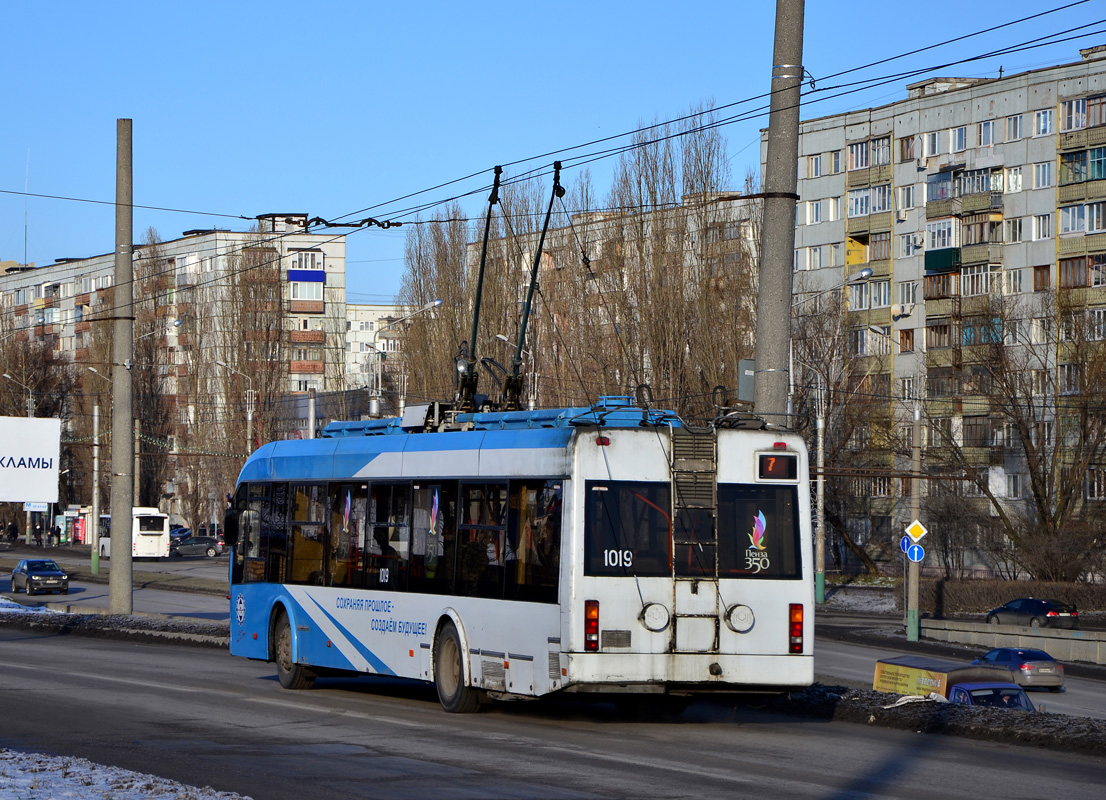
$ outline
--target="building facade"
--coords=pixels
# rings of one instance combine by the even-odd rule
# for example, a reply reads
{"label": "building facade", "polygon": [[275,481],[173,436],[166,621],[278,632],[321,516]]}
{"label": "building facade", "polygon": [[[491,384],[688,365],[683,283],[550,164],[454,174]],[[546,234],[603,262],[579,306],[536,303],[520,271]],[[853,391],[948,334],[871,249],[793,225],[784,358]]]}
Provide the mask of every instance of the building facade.
{"label": "building facade", "polygon": [[[1075,506],[1106,498],[1106,461],[1097,432],[1074,430],[1075,403],[1090,392],[1102,391],[1096,344],[1106,338],[1106,46],[1083,50],[1077,62],[991,79],[934,78],[908,86],[908,97],[887,105],[801,122],[794,286],[796,317],[816,313],[818,299],[839,289],[846,295],[842,357],[859,365],[851,384],[885,406],[889,418],[882,457],[868,463],[870,476],[852,480],[851,494],[864,496],[871,514],[856,529],[857,540],[886,529],[888,544],[909,520],[909,426],[913,404],[923,406],[927,461],[948,480],[930,480],[927,494],[963,494],[980,498],[997,517],[1031,500],[1030,485],[1077,493]],[[1052,465],[1039,473],[1041,459]]]}

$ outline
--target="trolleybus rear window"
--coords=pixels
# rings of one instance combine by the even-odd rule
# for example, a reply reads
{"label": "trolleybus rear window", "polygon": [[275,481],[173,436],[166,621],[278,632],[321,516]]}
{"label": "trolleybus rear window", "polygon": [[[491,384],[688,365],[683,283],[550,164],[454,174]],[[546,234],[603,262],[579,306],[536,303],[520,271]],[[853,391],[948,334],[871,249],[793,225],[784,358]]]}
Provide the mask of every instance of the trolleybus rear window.
{"label": "trolleybus rear window", "polygon": [[670,487],[668,483],[648,482],[587,481],[585,488],[585,574],[596,576],[670,576],[672,572],[671,544],[672,534]]}
{"label": "trolleybus rear window", "polygon": [[781,485],[718,484],[719,577],[801,579],[800,537],[797,507],[797,487]]}

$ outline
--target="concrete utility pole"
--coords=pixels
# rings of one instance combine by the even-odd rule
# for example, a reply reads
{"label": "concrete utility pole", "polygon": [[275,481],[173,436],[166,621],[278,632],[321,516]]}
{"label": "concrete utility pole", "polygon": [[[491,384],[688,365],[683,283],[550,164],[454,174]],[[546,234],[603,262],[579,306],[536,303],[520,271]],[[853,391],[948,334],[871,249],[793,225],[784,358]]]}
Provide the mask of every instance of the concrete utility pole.
{"label": "concrete utility pole", "polygon": [[316,389],[309,389],[308,408],[308,438],[312,439],[316,438]]}
{"label": "concrete utility pole", "polygon": [[133,362],[133,267],[132,256],[133,234],[132,123],[131,119],[117,119],[117,177],[114,269],[115,311],[113,326],[113,373],[111,517],[112,521],[112,565],[109,582],[110,613],[130,615],[133,611],[132,510],[134,503],[132,476],[134,451],[133,384],[129,367]]}
{"label": "concrete utility pole", "polygon": [[766,167],[763,190],[764,213],[761,237],[761,255],[755,352],[756,367],[754,397],[756,413],[774,424],[787,425],[788,357],[790,333],[792,278],[797,177],[800,90],[804,70],[802,66],[804,11],[804,0],[776,0],[776,13]]}

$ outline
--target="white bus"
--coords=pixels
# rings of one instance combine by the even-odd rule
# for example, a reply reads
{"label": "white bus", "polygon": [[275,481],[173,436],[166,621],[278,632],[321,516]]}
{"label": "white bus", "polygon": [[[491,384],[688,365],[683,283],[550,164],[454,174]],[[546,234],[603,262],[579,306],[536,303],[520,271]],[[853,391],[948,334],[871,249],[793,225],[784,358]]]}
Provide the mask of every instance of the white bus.
{"label": "white bus", "polygon": [[[131,537],[133,558],[167,558],[170,552],[169,517],[156,508],[148,507],[133,507],[132,512],[132,530]],[[111,516],[101,515],[101,524],[99,534],[99,557],[111,559]]]}
{"label": "white bus", "polygon": [[226,540],[235,546],[231,572],[231,654],[274,662],[282,686],[308,689],[317,677],[340,671],[405,677],[434,682],[446,711],[474,711],[485,698],[515,699],[561,692],[591,693],[631,705],[647,698],[678,708],[690,694],[714,691],[782,692],[813,681],[813,577],[808,455],[801,437],[726,416],[702,431],[688,428],[672,413],[631,406],[629,398],[607,398],[593,408],[469,414],[439,420],[433,409],[410,407],[404,418],[330,424],[320,439],[273,442],[257,450],[245,464],[226,520]]}

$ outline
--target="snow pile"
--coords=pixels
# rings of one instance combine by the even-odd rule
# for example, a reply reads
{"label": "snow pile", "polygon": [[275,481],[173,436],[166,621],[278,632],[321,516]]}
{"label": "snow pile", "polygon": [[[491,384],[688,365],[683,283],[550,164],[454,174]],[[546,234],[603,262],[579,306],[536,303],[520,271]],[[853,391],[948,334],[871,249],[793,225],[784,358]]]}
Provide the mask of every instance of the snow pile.
{"label": "snow pile", "polygon": [[209,787],[198,788],[150,775],[98,764],[81,758],[57,757],[0,749],[0,800],[60,800],[67,798],[88,800],[250,800],[236,793],[217,791]]}
{"label": "snow pile", "polygon": [[896,612],[896,592],[892,589],[878,587],[856,586],[838,586],[828,588],[824,609],[834,611],[860,613],[890,614]]}

